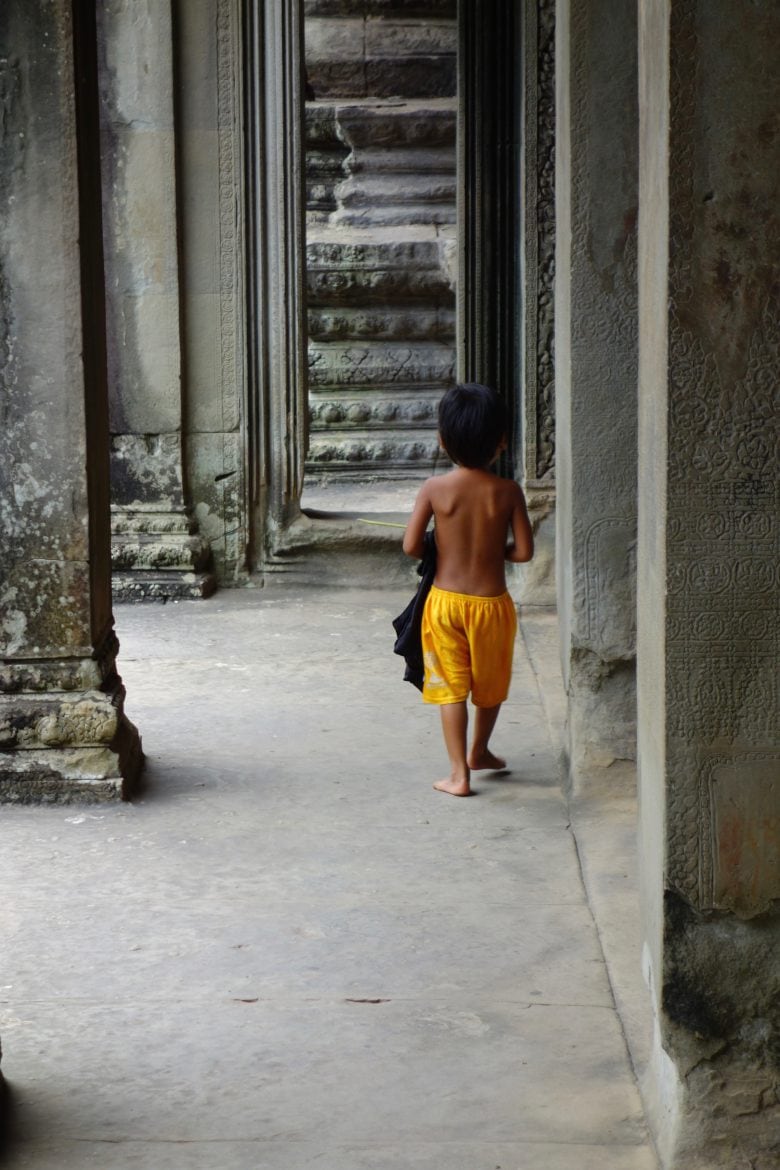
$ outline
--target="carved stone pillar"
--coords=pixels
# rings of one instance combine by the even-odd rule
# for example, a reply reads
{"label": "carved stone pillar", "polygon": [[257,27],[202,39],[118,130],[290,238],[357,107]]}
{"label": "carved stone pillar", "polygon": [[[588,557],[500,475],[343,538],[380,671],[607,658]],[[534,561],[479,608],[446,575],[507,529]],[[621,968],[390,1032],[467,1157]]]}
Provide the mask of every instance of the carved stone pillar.
{"label": "carved stone pillar", "polygon": [[0,557],[0,798],[21,801],[127,796],[142,762],[139,735],[123,714],[124,691],[116,667],[117,642],[111,609],[107,404],[94,5],[85,0],[56,0],[32,7],[24,0],[7,0],[0,8],[0,83],[3,117],[0,127],[0,255],[2,422],[0,429],[0,508],[3,548]]}
{"label": "carved stone pillar", "polygon": [[259,484],[266,524],[262,542],[271,554],[278,533],[299,516],[307,433],[307,389],[304,240],[305,202],[303,155],[302,7],[298,0],[284,0],[278,3],[250,5],[249,55],[252,91],[249,130],[251,145],[249,202],[252,209],[252,284],[256,305],[250,342],[255,419],[261,430],[256,439],[253,474]]}
{"label": "carved stone pillar", "polygon": [[780,265],[777,46],[780,36],[780,10],[772,0],[736,5],[727,0],[641,0],[640,16],[641,198],[640,202],[639,753],[645,952],[657,1018],[650,1112],[665,1167],[774,1167],[780,1158],[777,1081],[780,1040],[780,873],[780,729],[778,716],[780,471],[776,431],[780,330],[777,272]]}
{"label": "carved stone pillar", "polygon": [[521,205],[521,282],[520,300],[523,363],[521,421],[517,461],[523,476],[523,484],[534,529],[535,547],[533,562],[518,568],[523,580],[520,599],[531,604],[555,604],[555,399],[554,370],[555,194],[555,0],[539,0],[522,6],[522,28],[523,124],[521,144],[523,198]]}
{"label": "carved stone pillar", "polygon": [[635,589],[637,358],[636,228],[637,184],[636,14],[633,6],[617,0],[557,0],[556,88],[557,92],[556,167],[555,354],[557,541],[556,567],[564,679],[568,694],[568,747],[574,779],[585,767],[635,755]]}
{"label": "carved stone pillar", "polygon": [[104,235],[106,273],[111,446],[112,542],[115,598],[130,601],[206,596],[215,588],[209,544],[198,534],[196,521],[186,505],[182,444],[183,404],[173,89],[173,51],[170,0],[138,9],[132,2],[99,5]]}

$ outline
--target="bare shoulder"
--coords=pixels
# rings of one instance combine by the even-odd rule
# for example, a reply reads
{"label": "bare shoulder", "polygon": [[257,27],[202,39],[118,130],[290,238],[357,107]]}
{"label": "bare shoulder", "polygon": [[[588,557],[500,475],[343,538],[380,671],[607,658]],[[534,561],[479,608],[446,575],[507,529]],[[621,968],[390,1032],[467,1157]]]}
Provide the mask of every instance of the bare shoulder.
{"label": "bare shoulder", "polygon": [[503,488],[505,498],[512,507],[525,506],[525,497],[521,487],[516,481],[512,479],[505,478],[500,481]]}

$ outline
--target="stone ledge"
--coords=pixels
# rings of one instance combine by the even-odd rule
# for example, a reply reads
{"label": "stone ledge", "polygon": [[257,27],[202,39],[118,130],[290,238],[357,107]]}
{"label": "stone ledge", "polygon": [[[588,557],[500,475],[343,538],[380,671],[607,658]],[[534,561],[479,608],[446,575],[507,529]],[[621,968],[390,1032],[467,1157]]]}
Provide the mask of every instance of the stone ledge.
{"label": "stone ledge", "polygon": [[300,585],[347,585],[366,588],[410,584],[412,589],[416,587],[415,563],[401,550],[402,528],[407,517],[403,515],[372,513],[362,518],[354,513],[318,512],[312,509],[308,514],[303,514],[286,529],[277,533],[272,550],[267,555],[262,568],[267,576],[284,578],[285,583]]}
{"label": "stone ledge", "polygon": [[192,600],[205,599],[213,595],[217,588],[216,576],[212,573],[200,573],[189,571],[155,571],[130,570],[112,573],[112,589],[114,601],[118,603],[163,602],[191,599]]}

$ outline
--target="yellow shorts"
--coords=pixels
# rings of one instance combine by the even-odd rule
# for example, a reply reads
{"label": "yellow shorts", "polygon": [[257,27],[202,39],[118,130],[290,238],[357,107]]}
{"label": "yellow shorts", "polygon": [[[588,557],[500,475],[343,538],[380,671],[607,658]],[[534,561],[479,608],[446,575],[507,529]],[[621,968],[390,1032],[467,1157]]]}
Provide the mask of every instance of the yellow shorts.
{"label": "yellow shorts", "polygon": [[422,642],[425,672],[423,699],[427,703],[446,704],[464,701],[470,693],[475,707],[491,707],[503,702],[508,694],[511,677],[514,642],[517,625],[516,608],[508,592],[496,597],[484,597],[448,592],[433,585],[425,604],[422,620]]}

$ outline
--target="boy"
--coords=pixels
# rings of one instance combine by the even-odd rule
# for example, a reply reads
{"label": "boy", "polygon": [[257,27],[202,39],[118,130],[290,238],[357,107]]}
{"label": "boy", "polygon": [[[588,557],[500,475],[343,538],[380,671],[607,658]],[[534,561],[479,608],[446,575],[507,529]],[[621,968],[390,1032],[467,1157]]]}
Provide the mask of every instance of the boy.
{"label": "boy", "polygon": [[[434,518],[437,553],[436,575],[423,611],[422,638],[425,667],[423,700],[440,706],[443,734],[451,768],[449,776],[433,784],[437,790],[457,796],[470,796],[470,770],[503,769],[506,762],[489,751],[488,742],[510,683],[516,622],[515,606],[506,589],[504,561],[525,562],[533,555],[533,537],[522,490],[515,482],[498,477],[490,469],[506,446],[505,410],[497,392],[484,386],[469,383],[448,389],[438,406],[439,443],[457,466],[449,473],[428,479],[421,488],[403,538],[403,551],[419,559],[429,519]],[[471,749],[467,752],[467,698],[470,692],[476,711]],[[513,542],[506,545],[510,530]]]}

